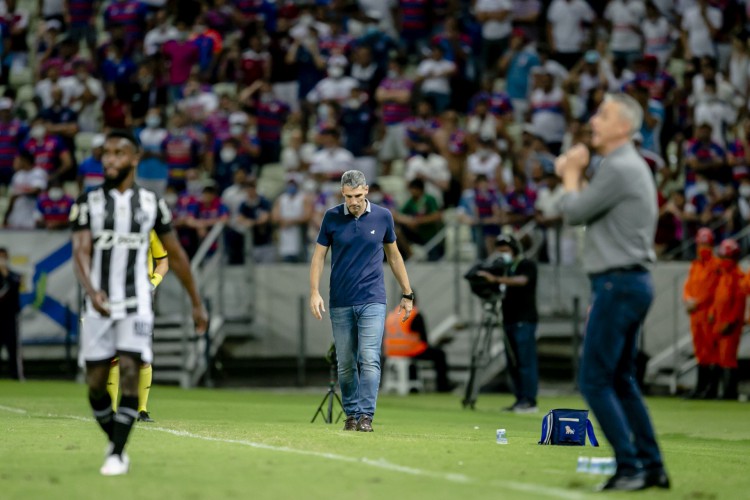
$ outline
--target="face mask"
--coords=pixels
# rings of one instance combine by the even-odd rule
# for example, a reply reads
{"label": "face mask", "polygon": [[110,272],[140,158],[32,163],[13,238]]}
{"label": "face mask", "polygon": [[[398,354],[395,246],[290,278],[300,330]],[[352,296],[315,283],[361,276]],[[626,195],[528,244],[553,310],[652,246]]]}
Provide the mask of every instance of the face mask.
{"label": "face mask", "polygon": [[694,192],[698,194],[705,194],[708,192],[708,188],[709,188],[708,184],[709,183],[701,181],[703,182],[696,182],[694,186]]}
{"label": "face mask", "polygon": [[232,125],[230,128],[230,134],[233,136],[239,136],[243,134],[246,130],[246,127],[242,125]]}
{"label": "face mask", "polygon": [[150,77],[143,77],[138,79],[139,82],[142,87],[150,87],[151,83],[152,85],[153,79]]}
{"label": "face mask", "polygon": [[750,184],[744,184],[739,186],[739,192],[740,196],[747,198],[750,197]]}
{"label": "face mask", "polygon": [[317,188],[317,183],[315,180],[311,179],[306,179],[303,183],[302,187],[303,191],[310,193],[312,193],[316,192]]}
{"label": "face mask", "polygon": [[148,128],[155,128],[159,127],[161,123],[161,119],[157,116],[150,115],[152,116],[146,116],[145,122]]}
{"label": "face mask", "polygon": [[478,150],[478,152],[479,156],[485,159],[489,157],[491,152],[490,150],[485,148],[482,148]]}
{"label": "face mask", "polygon": [[237,156],[237,152],[235,148],[226,146],[220,150],[220,157],[223,163],[229,163],[233,161]]}
{"label": "face mask", "polygon": [[324,121],[328,120],[329,114],[328,107],[325,105],[319,105],[317,109],[317,113],[319,120]]}
{"label": "face mask", "polygon": [[351,98],[346,101],[346,107],[353,108],[357,108],[361,105],[359,99],[355,98]]}
{"label": "face mask", "polygon": [[395,79],[399,78],[399,74],[394,70],[389,70],[387,73],[387,77],[390,79]]}
{"label": "face mask", "polygon": [[298,186],[295,184],[289,184],[286,189],[286,193],[292,196],[296,195],[298,191]]}
{"label": "face mask", "polygon": [[257,136],[257,133],[258,131],[256,126],[252,126],[254,127],[250,127],[247,131],[248,135],[253,136]]}
{"label": "face mask", "polygon": [[339,66],[332,66],[332,67],[328,69],[328,73],[329,77],[336,79],[337,79],[343,76],[344,70]]}
{"label": "face mask", "polygon": [[378,26],[377,24],[372,23],[367,25],[365,31],[366,35],[371,35],[376,33],[379,31]]}
{"label": "face mask", "polygon": [[77,79],[81,82],[86,82],[88,78],[88,75],[85,73],[81,73],[77,75]]}
{"label": "face mask", "polygon": [[50,188],[48,192],[48,196],[51,200],[56,201],[61,200],[64,194],[63,188],[55,187],[54,188]]}
{"label": "face mask", "polygon": [[513,254],[511,253],[505,252],[501,252],[499,257],[505,264],[509,264],[513,262]]}
{"label": "face mask", "polygon": [[44,138],[46,134],[46,130],[44,126],[43,126],[38,125],[33,127],[29,133],[31,137],[35,139],[40,140]]}
{"label": "face mask", "polygon": [[371,203],[380,204],[381,204],[385,196],[381,193],[371,193],[368,195],[368,199],[369,199]]}
{"label": "face mask", "polygon": [[313,23],[314,19],[312,15],[308,13],[304,13],[306,14],[301,15],[299,19],[299,24],[305,26],[309,26]]}
{"label": "face mask", "polygon": [[265,104],[270,103],[272,100],[272,96],[271,94],[266,92],[266,93],[261,94],[260,98],[260,102],[264,103]]}

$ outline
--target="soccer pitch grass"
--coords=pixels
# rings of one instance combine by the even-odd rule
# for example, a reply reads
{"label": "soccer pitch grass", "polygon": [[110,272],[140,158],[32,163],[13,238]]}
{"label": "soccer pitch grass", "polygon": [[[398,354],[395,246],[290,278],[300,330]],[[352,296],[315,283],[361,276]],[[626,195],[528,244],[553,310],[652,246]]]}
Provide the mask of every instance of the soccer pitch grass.
{"label": "soccer pitch grass", "polygon": [[[578,397],[541,398],[539,415],[515,415],[498,411],[512,401],[508,395],[481,395],[475,411],[461,409],[458,397],[446,395],[380,396],[374,433],[342,432],[340,424],[309,423],[324,393],[221,390],[185,390],[160,386],[153,389],[149,406],[156,424],[138,423],[128,446],[132,468],[127,476],[110,478],[99,476],[106,442],[90,415],[84,385],[61,382],[29,382],[21,384],[4,381],[0,383],[0,499],[205,499],[238,498],[269,499],[410,499],[414,498],[575,499],[598,495],[591,491],[605,476],[576,473],[577,456],[611,456],[610,448],[538,446],[542,413],[552,408],[585,408]],[[655,398],[648,401],[673,483],[672,491],[654,489],[630,494],[639,498],[724,499],[750,498],[750,406],[737,403],[700,402]],[[506,428],[509,445],[495,444],[495,429]]]}

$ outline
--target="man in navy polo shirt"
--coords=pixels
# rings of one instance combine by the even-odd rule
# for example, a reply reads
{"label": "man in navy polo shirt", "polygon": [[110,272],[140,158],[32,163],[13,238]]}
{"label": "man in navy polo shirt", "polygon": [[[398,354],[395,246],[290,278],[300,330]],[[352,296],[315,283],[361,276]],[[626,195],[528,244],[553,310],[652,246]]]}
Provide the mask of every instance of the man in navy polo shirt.
{"label": "man in navy polo shirt", "polygon": [[310,307],[315,318],[321,319],[325,310],[324,302],[319,292],[319,283],[328,250],[332,247],[332,268],[330,282],[330,313],[338,363],[338,374],[346,419],[344,430],[371,432],[381,374],[380,359],[386,312],[386,300],[383,265],[384,252],[393,273],[403,290],[399,311],[405,310],[404,321],[411,315],[414,298],[403,260],[397,248],[393,217],[387,209],[370,203],[366,198],[368,188],[364,174],[356,170],[348,170],[340,180],[345,202],[328,210],[324,215],[311,264],[310,279],[311,292]]}

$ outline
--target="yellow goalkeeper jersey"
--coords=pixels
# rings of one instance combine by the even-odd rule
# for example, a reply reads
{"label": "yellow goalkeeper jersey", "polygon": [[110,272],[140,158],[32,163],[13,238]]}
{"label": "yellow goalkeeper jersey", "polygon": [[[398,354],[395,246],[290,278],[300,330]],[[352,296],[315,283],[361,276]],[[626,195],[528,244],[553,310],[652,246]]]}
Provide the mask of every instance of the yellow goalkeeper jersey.
{"label": "yellow goalkeeper jersey", "polygon": [[167,253],[154,230],[150,230],[149,241],[150,243],[147,257],[148,267],[149,279],[153,278],[155,265],[155,261],[167,257]]}

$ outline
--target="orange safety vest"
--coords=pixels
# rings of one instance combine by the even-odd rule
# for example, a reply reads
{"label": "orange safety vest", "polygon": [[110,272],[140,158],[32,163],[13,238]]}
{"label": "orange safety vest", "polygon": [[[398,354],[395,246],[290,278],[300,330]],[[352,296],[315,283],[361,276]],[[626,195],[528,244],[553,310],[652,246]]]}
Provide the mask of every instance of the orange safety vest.
{"label": "orange safety vest", "polygon": [[414,357],[424,352],[427,348],[428,344],[422,340],[419,333],[412,330],[411,326],[418,313],[417,307],[414,307],[408,319],[404,322],[401,321],[403,310],[400,315],[397,309],[390,312],[386,318],[385,327],[385,353],[387,357],[395,356],[406,357]]}

